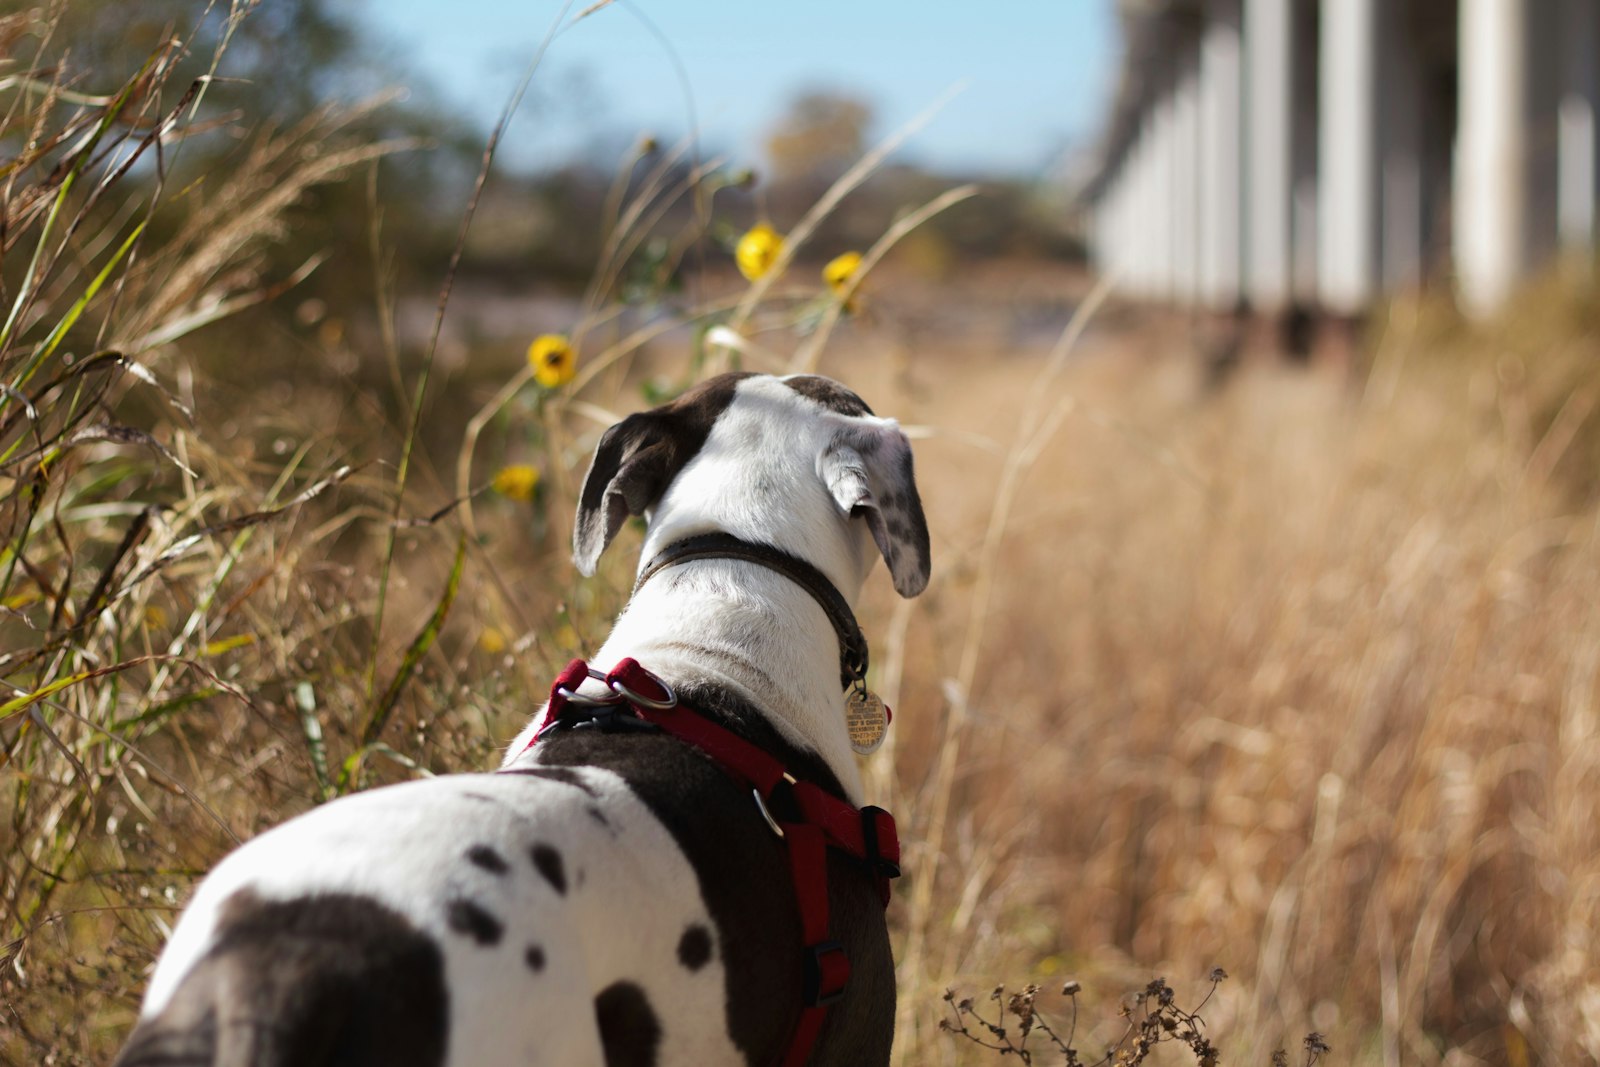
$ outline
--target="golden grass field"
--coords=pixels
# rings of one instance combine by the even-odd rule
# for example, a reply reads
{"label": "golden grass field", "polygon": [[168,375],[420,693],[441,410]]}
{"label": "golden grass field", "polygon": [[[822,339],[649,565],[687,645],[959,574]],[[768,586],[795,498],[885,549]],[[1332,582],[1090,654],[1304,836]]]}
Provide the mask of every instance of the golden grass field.
{"label": "golden grass field", "polygon": [[[1348,366],[1251,359],[1220,385],[1203,373],[1203,327],[1108,304],[1069,349],[1018,322],[1057,321],[1086,296],[1087,281],[1058,267],[967,264],[935,282],[891,255],[832,334],[798,334],[796,317],[829,323],[845,306],[800,265],[747,286],[724,267],[666,324],[719,322],[742,338],[749,368],[816,363],[911,428],[934,549],[934,584],[912,603],[875,580],[862,611],[880,689],[897,711],[888,746],[867,762],[869,787],[900,819],[908,863],[890,914],[901,971],[900,1064],[991,1062],[995,1055],[938,1030],[947,987],[977,998],[1034,980],[1053,1025],[1072,1017],[1061,983],[1080,981],[1077,1048],[1089,1063],[1123,1032],[1122,997],[1163,975],[1186,1006],[1204,998],[1213,966],[1229,973],[1203,1014],[1225,1064],[1262,1064],[1315,1029],[1328,1037],[1328,1064],[1580,1064],[1600,1061],[1600,505],[1595,489],[1600,316],[1556,280],[1532,291],[1503,322],[1468,329],[1436,300],[1398,302],[1379,316]],[[292,129],[261,143],[248,181],[201,191],[188,228],[131,261],[118,257],[128,217],[101,218],[57,183],[11,188],[3,205],[17,256],[56,245],[48,204],[85,212],[57,265],[12,284],[0,360],[0,912],[0,1062],[104,1063],[132,1023],[144,977],[191,885],[236,842],[338,793],[429,773],[488,769],[567,659],[596,647],[630,582],[629,533],[591,581],[577,578],[566,550],[573,492],[602,425],[730,359],[686,330],[612,317],[603,285],[573,324],[578,378],[549,391],[532,383],[518,343],[487,344],[446,366],[402,352],[380,331],[210,323],[212,309],[242,291],[229,273],[295,200],[263,193],[343,178],[369,158],[358,145],[310,153]],[[487,488],[507,464],[540,472],[531,504]],[[1150,1062],[1194,1061],[1165,1047]]]}

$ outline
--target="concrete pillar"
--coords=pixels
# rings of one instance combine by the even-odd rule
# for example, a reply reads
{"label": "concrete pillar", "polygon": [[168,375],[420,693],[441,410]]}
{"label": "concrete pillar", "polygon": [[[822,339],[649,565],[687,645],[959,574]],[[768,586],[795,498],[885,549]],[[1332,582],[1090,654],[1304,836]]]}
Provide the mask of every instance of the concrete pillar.
{"label": "concrete pillar", "polygon": [[1174,89],[1171,171],[1171,201],[1173,244],[1173,297],[1180,305],[1188,306],[1195,302],[1199,287],[1200,213],[1199,181],[1200,139],[1199,78],[1198,47],[1186,44],[1177,61],[1177,79]]}
{"label": "concrete pillar", "polygon": [[1113,273],[1114,242],[1112,232],[1114,175],[1104,178],[1104,184],[1091,204],[1089,239],[1091,263],[1096,272],[1102,275]]}
{"label": "concrete pillar", "polygon": [[1380,246],[1381,282],[1385,289],[1412,287],[1421,283],[1424,266],[1425,202],[1423,163],[1422,95],[1419,80],[1419,60],[1403,20],[1406,5],[1389,3],[1378,13],[1378,88],[1382,102],[1380,125]]}
{"label": "concrete pillar", "polygon": [[1365,309],[1377,290],[1379,204],[1377,194],[1378,117],[1376,106],[1377,0],[1339,0],[1321,5],[1320,101],[1321,109],[1319,156],[1320,163],[1318,264],[1320,300],[1326,309],[1337,314],[1355,314]]}
{"label": "concrete pillar", "polygon": [[1107,202],[1103,190],[1091,204],[1087,211],[1085,234],[1090,262],[1096,271],[1103,274],[1109,270],[1108,255],[1109,250],[1107,212]]}
{"label": "concrete pillar", "polygon": [[1123,284],[1126,288],[1132,283],[1136,245],[1135,215],[1132,209],[1135,173],[1134,168],[1135,158],[1132,153],[1134,145],[1130,145],[1124,161],[1118,193],[1118,211],[1119,217],[1118,230],[1121,249],[1119,267],[1123,275]]}
{"label": "concrete pillar", "polygon": [[1199,80],[1199,293],[1201,301],[1215,310],[1230,310],[1240,298],[1242,287],[1242,66],[1242,15],[1239,0],[1212,0],[1200,45]]}
{"label": "concrete pillar", "polygon": [[1130,158],[1125,147],[1107,195],[1108,201],[1108,222],[1106,263],[1108,271],[1119,279],[1119,285],[1127,286],[1129,246],[1125,197],[1128,184]]}
{"label": "concrete pillar", "polygon": [[1246,192],[1247,238],[1245,261],[1248,295],[1257,312],[1274,314],[1285,310],[1291,297],[1292,257],[1291,221],[1294,83],[1293,0],[1246,0],[1244,7],[1245,98],[1248,111]]}
{"label": "concrete pillar", "polygon": [[1139,127],[1132,146],[1127,208],[1131,239],[1129,247],[1129,292],[1142,299],[1149,295],[1149,269],[1150,243],[1148,198],[1150,174],[1151,115],[1146,110],[1139,120]]}
{"label": "concrete pillar", "polygon": [[1118,232],[1120,217],[1117,193],[1122,172],[1120,162],[1117,168],[1109,177],[1097,203],[1097,209],[1101,216],[1100,229],[1095,260],[1097,269],[1101,275],[1121,274],[1118,258],[1121,254],[1121,244]]}
{"label": "concrete pillar", "polygon": [[1600,0],[1562,0],[1561,35],[1563,44],[1561,96],[1558,115],[1558,226],[1562,250],[1578,254],[1586,261],[1593,259],[1597,240],[1596,209],[1600,194],[1600,139],[1597,135],[1597,121],[1600,117]]}
{"label": "concrete pillar", "polygon": [[1178,156],[1175,88],[1170,87],[1162,93],[1153,110],[1153,136],[1151,170],[1150,216],[1153,233],[1150,248],[1152,260],[1151,287],[1152,296],[1164,300],[1172,300],[1176,293],[1176,254],[1179,242],[1175,233],[1175,174]]}
{"label": "concrete pillar", "polygon": [[1146,119],[1141,117],[1128,149],[1123,210],[1127,237],[1125,290],[1129,295],[1142,297],[1144,293],[1144,226],[1140,214],[1145,178]]}
{"label": "concrete pillar", "polygon": [[1468,312],[1482,314],[1494,310],[1509,294],[1524,265],[1525,232],[1526,84],[1525,68],[1527,19],[1523,0],[1460,0],[1459,108],[1454,221],[1455,257],[1461,299]]}
{"label": "concrete pillar", "polygon": [[1136,187],[1135,214],[1140,236],[1139,247],[1139,262],[1140,296],[1147,298],[1154,297],[1156,290],[1156,261],[1159,249],[1159,241],[1156,230],[1159,223],[1157,197],[1157,175],[1159,128],[1159,103],[1153,99],[1147,106],[1141,123],[1139,180]]}
{"label": "concrete pillar", "polygon": [[1291,268],[1290,289],[1294,303],[1307,308],[1315,307],[1320,297],[1318,284],[1320,180],[1319,176],[1320,60],[1318,44],[1318,0],[1293,0],[1291,7],[1292,88],[1291,173]]}

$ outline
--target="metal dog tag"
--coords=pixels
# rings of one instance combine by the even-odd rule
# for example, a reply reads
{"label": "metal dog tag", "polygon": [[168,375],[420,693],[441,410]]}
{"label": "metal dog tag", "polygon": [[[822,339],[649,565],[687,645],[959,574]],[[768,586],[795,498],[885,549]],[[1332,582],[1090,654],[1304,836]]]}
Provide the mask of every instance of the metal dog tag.
{"label": "metal dog tag", "polygon": [[846,721],[851,747],[858,755],[867,755],[877,750],[882,744],[886,736],[887,720],[885,705],[877,695],[861,687],[852,691],[846,703]]}

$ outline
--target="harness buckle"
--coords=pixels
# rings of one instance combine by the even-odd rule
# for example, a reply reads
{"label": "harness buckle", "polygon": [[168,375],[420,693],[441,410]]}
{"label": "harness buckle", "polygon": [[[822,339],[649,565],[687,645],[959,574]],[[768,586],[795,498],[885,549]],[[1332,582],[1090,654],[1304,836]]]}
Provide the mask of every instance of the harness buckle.
{"label": "harness buckle", "polygon": [[[602,696],[592,696],[578,692],[565,685],[556,685],[555,694],[560,696],[568,704],[581,707],[600,707],[620,704],[628,698],[607,683],[612,691]],[[589,666],[586,670],[588,679],[607,682],[607,675]]]}
{"label": "harness buckle", "polygon": [[637,691],[620,678],[613,677],[606,679],[613,692],[620,698],[636,706],[659,711],[669,710],[677,706],[678,698],[673,688],[660,678],[640,667],[640,671],[661,689],[664,695],[660,697],[652,697]]}
{"label": "harness buckle", "polygon": [[851,970],[848,956],[840,941],[826,940],[806,947],[804,979],[802,994],[804,1006],[821,1007],[833,1004],[843,998]]}
{"label": "harness buckle", "polygon": [[[785,837],[785,833],[770,811],[764,798],[758,788],[752,788],[752,796],[758,810],[775,836],[781,839]],[[782,780],[791,787],[797,784],[796,779],[785,771]]]}
{"label": "harness buckle", "polygon": [[639,717],[625,704],[620,702],[595,705],[590,708],[584,718],[565,724],[570,731],[594,730],[603,733],[634,732],[658,732],[661,727]]}

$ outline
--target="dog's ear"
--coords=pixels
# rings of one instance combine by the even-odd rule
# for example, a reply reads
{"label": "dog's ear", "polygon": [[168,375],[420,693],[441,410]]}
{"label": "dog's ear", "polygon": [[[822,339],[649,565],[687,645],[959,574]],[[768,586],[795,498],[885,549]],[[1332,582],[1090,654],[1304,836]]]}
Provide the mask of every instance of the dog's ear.
{"label": "dog's ear", "polygon": [[661,411],[634,414],[608,429],[602,437],[582,487],[575,521],[573,543],[575,564],[585,577],[594,573],[599,557],[630,515],[641,515],[659,499],[683,463],[674,436],[666,431]]}
{"label": "dog's ear", "polygon": [[752,375],[747,372],[731,372],[712,377],[666,405],[630,416],[606,431],[599,443],[581,491],[574,529],[574,559],[581,574],[593,575],[602,552],[609,545],[629,515],[641,515],[659,501],[674,478],[703,447],[715,423],[732,402],[740,383]]}
{"label": "dog's ear", "polygon": [[847,515],[863,517],[889,569],[896,591],[903,597],[914,597],[923,591],[929,580],[931,565],[929,535],[914,476],[914,464],[909,440],[892,420],[873,420],[878,424],[858,426],[839,431],[819,459],[819,473],[840,509]]}

